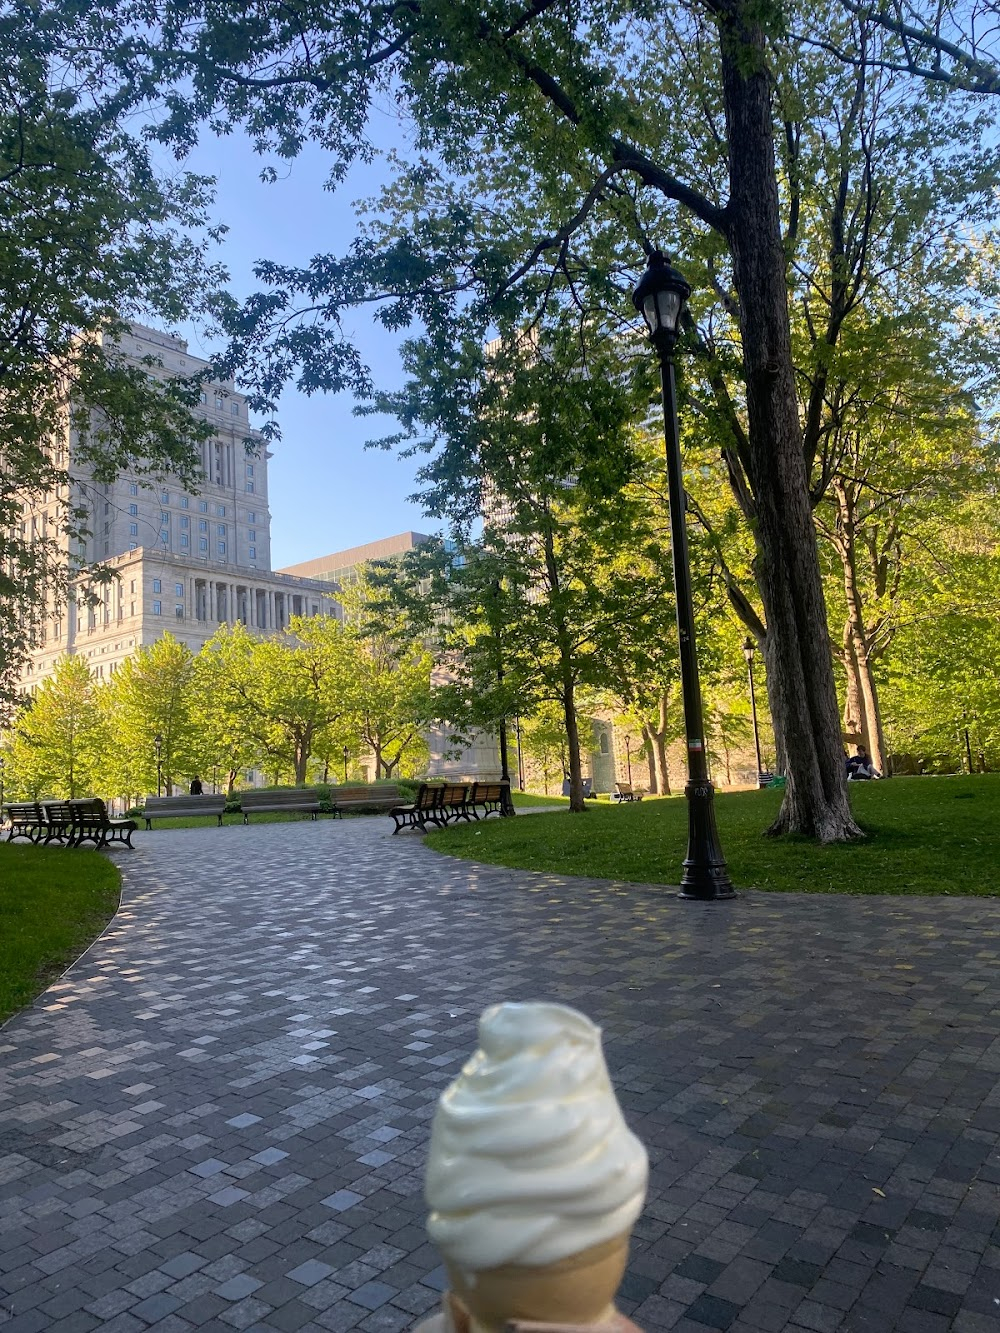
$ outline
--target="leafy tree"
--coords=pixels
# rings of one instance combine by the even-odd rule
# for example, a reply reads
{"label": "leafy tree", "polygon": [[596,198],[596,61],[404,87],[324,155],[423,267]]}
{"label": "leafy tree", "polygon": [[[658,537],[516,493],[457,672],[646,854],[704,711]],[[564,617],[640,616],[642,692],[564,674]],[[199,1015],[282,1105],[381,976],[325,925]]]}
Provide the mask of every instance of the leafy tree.
{"label": "leafy tree", "polygon": [[429,752],[423,731],[434,715],[431,681],[434,658],[424,642],[417,638],[404,608],[391,605],[379,584],[363,569],[354,583],[341,593],[341,603],[351,631],[358,639],[356,690],[358,738],[373,754],[376,778],[390,779],[396,774],[409,776],[423,768]]}
{"label": "leafy tree", "polygon": [[333,617],[292,617],[284,635],[260,639],[250,634],[242,624],[223,625],[203,647],[197,665],[199,692],[212,699],[222,726],[231,735],[241,731],[258,764],[266,769],[292,773],[296,784],[305,783],[312,754],[327,752],[350,737],[357,711],[358,651],[356,641]]}
{"label": "leafy tree", "polygon": [[[124,660],[109,682],[103,700],[108,717],[100,771],[105,790],[134,795],[155,791],[161,774],[166,796],[198,768],[198,736],[192,711],[195,679],[194,659],[189,649],[166,631],[155,643],[140,648],[135,655]],[[160,737],[160,775],[158,773],[156,737]]]}
{"label": "leafy tree", "polygon": [[42,682],[17,721],[7,755],[7,792],[9,796],[74,798],[91,794],[99,766],[98,760],[104,739],[94,680],[85,662],[77,656],[65,656],[56,662],[52,674]]}
{"label": "leafy tree", "polygon": [[125,466],[191,479],[198,465],[194,445],[205,429],[191,414],[198,388],[175,380],[164,383],[122,362],[115,352],[115,332],[130,318],[174,322],[202,311],[222,276],[205,262],[206,180],[183,173],[168,181],[157,180],[149,150],[129,133],[128,102],[96,40],[97,8],[43,3],[8,6],[0,17],[0,51],[5,75],[0,84],[0,704],[10,700],[21,665],[42,619],[63,596],[87,519],[87,495],[69,484],[67,446],[94,482],[108,481]]}

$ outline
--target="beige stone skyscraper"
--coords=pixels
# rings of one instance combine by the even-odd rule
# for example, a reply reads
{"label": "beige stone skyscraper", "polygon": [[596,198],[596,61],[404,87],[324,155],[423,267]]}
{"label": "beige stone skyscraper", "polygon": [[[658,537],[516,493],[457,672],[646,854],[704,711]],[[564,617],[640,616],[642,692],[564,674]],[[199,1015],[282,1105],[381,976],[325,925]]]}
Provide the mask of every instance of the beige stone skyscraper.
{"label": "beige stone skyscraper", "polygon": [[[246,401],[231,381],[206,384],[199,410],[215,432],[202,446],[203,481],[190,493],[175,479],[125,472],[109,485],[96,482],[89,468],[73,460],[74,433],[67,440],[73,502],[87,508],[89,534],[71,554],[82,569],[100,563],[113,570],[113,578],[94,607],[72,598],[64,604],[53,603],[21,683],[29,691],[49,673],[56,658],[69,651],[84,658],[98,677],[106,679],[121,661],[168,630],[196,652],[223,622],[239,621],[264,633],[282,630],[292,615],[340,614],[331,583],[272,572],[267,477],[269,454],[261,437],[249,426]],[[190,354],[183,339],[135,324],[119,344],[121,352],[138,366],[151,356],[157,363],[144,369],[157,378],[188,376],[208,365]],[[56,519],[58,500],[54,495],[23,517],[41,535]]]}

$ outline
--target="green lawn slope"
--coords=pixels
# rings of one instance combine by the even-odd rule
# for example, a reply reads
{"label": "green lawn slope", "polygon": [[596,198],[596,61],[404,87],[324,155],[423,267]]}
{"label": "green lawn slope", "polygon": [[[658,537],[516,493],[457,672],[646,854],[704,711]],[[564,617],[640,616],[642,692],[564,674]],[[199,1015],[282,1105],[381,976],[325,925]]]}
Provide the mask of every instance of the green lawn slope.
{"label": "green lawn slope", "polygon": [[121,876],[111,860],[89,849],[41,848],[26,843],[0,844],[0,1022],[25,1005],[57,978],[100,934],[117,909],[120,897]]}
{"label": "green lawn slope", "polygon": [[[801,838],[769,839],[762,834],[779,807],[782,793],[770,790],[716,796],[717,822],[732,880],[737,888],[824,893],[1000,895],[1000,774],[968,777],[918,777],[849,785],[854,814],[868,836],[864,842],[823,847]],[[616,806],[589,804],[585,815],[541,814],[432,831],[426,843],[441,852],[516,868],[647,883],[677,884],[686,847],[686,801],[682,798]]]}

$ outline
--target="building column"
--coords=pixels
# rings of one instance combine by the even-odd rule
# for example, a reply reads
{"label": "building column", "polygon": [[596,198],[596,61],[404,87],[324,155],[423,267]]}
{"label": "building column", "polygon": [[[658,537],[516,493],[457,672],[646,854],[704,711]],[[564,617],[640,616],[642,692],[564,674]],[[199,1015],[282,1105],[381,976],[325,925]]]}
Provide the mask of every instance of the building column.
{"label": "building column", "polygon": [[275,629],[275,595],[272,590],[268,590],[266,594],[267,602],[267,628],[271,629]]}

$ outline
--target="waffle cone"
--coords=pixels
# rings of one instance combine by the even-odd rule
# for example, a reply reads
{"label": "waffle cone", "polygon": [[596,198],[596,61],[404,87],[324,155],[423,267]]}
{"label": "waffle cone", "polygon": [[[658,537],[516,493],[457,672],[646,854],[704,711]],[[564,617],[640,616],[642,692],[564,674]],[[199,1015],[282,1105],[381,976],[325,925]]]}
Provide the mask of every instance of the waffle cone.
{"label": "waffle cone", "polygon": [[498,1333],[511,1321],[551,1324],[588,1325],[606,1323],[614,1317],[614,1297],[625,1271],[630,1237],[629,1232],[547,1265],[528,1265],[510,1264],[469,1274],[447,1265],[453,1295],[468,1312],[473,1333]]}

